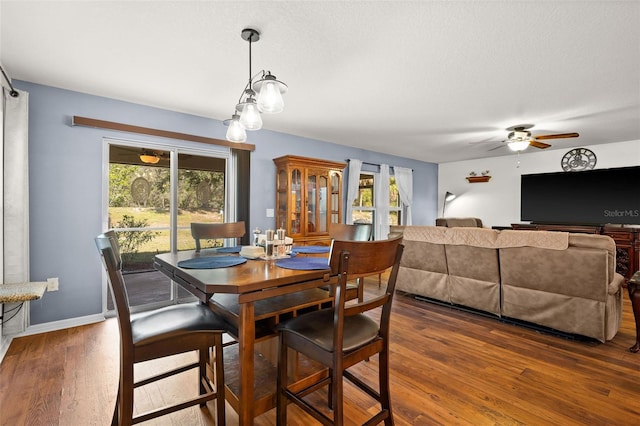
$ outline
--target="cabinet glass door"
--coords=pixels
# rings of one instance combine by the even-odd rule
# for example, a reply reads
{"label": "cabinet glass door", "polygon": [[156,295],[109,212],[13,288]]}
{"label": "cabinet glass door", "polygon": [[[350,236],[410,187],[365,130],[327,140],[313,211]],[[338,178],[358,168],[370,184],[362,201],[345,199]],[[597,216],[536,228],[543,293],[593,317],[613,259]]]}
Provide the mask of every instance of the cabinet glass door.
{"label": "cabinet glass door", "polygon": [[330,176],[331,182],[331,197],[330,201],[331,217],[331,223],[340,223],[340,186],[340,178],[337,173],[333,172]]}
{"label": "cabinet glass door", "polygon": [[319,226],[318,231],[321,232],[328,232],[328,192],[327,194],[328,186],[328,180],[326,176],[319,176],[318,179],[319,186],[318,201],[318,215],[319,213],[318,222]]}
{"label": "cabinet glass door", "polygon": [[290,201],[291,205],[289,221],[290,221],[290,235],[300,234],[301,230],[302,194],[301,190],[302,184],[302,175],[300,169],[293,169],[291,173],[291,194]]}
{"label": "cabinet glass door", "polygon": [[287,197],[288,193],[287,178],[287,174],[286,170],[279,170],[277,178],[277,207],[276,224],[280,227],[284,228],[287,224],[288,218],[287,206],[288,207]]}
{"label": "cabinet glass door", "polygon": [[307,231],[311,233],[316,232],[317,228],[317,215],[316,211],[317,207],[316,201],[317,191],[317,179],[315,175],[309,175],[307,179],[307,196],[306,200],[307,202]]}

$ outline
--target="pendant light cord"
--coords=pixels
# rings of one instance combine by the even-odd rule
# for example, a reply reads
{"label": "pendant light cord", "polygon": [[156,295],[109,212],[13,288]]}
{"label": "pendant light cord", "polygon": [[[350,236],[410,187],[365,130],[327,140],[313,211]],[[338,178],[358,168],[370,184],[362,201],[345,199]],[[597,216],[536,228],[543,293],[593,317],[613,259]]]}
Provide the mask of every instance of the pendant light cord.
{"label": "pendant light cord", "polygon": [[253,90],[252,89],[252,40],[253,36],[250,36],[248,42],[249,40],[249,81],[248,83],[249,89]]}

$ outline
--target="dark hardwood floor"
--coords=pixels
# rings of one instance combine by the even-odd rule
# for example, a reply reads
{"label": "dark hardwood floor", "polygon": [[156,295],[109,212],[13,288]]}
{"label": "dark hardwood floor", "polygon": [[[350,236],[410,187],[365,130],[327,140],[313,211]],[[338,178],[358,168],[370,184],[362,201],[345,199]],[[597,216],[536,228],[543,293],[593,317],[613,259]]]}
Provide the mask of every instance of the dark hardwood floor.
{"label": "dark hardwood floor", "polygon": [[[395,298],[392,321],[391,388],[396,425],[630,425],[640,423],[640,354],[631,354],[628,349],[635,341],[635,329],[630,305],[626,293],[622,328],[614,339],[604,344],[591,341],[572,340],[414,299],[400,293]],[[118,332],[114,318],[101,323],[14,339],[0,367],[0,425],[108,425],[117,387],[118,351]],[[189,377],[137,390],[137,410],[144,411],[150,406],[162,404],[163,399],[197,391],[193,379]],[[162,425],[214,425],[213,417],[207,409],[192,408],[148,423]],[[369,398],[347,385],[345,389],[348,424],[360,424],[373,409]],[[376,356],[371,361],[354,367],[370,382],[376,383]],[[313,424],[309,417],[294,407],[289,407],[289,423],[297,425]],[[142,364],[135,372],[141,377],[176,360]],[[275,414],[273,410],[255,419],[257,425],[275,425]],[[367,281],[366,293],[378,292],[377,277]],[[237,424],[236,412],[227,404],[228,425]]]}

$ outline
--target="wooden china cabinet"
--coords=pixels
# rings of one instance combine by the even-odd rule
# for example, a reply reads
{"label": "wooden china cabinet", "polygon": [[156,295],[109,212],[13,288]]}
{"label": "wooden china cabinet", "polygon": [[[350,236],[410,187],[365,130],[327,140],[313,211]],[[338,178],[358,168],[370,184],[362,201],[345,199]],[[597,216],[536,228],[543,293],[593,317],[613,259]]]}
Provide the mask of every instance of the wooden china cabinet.
{"label": "wooden china cabinet", "polygon": [[289,155],[273,159],[276,166],[276,227],[285,229],[286,235],[293,238],[296,245],[329,245],[331,240],[328,232],[330,223],[342,223],[342,199],[343,173],[346,163],[296,156]]}

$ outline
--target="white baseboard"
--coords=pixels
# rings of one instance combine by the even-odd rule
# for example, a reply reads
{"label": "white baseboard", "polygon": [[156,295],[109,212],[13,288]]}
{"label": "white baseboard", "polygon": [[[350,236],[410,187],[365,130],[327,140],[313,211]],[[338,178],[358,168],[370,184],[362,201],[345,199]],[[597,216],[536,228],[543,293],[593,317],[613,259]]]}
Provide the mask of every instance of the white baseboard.
{"label": "white baseboard", "polygon": [[99,314],[91,315],[63,320],[29,326],[24,332],[14,337],[19,337],[24,336],[59,330],[67,328],[85,325],[103,321],[105,320],[105,316],[101,313]]}
{"label": "white baseboard", "polygon": [[1,363],[8,349],[13,338],[53,331],[100,322],[105,320],[105,316],[100,314],[86,316],[51,322],[29,326],[24,332],[12,335],[1,335],[0,356],[0,363]]}

